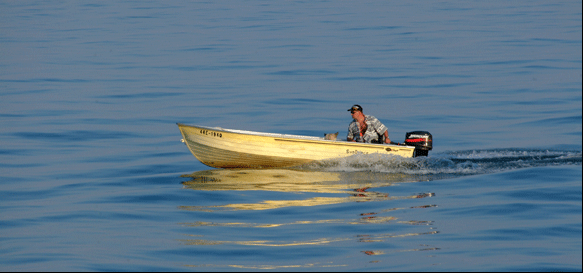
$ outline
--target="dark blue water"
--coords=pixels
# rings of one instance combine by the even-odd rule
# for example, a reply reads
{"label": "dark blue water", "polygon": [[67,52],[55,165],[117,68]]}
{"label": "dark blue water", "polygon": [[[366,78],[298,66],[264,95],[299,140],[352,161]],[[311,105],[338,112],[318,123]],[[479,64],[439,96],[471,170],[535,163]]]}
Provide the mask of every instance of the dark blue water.
{"label": "dark blue water", "polygon": [[[0,6],[0,271],[246,271],[581,271],[582,144],[582,23],[581,1],[393,2],[364,1],[352,2],[300,1],[118,2],[1,1]],[[176,122],[245,130],[318,136],[339,131],[343,138],[351,118],[346,109],[356,103],[387,125],[392,140],[402,141],[407,131],[426,130],[434,135],[434,149],[427,158],[408,159],[371,155],[316,163],[293,170],[216,170],[199,163],[181,142]]]}

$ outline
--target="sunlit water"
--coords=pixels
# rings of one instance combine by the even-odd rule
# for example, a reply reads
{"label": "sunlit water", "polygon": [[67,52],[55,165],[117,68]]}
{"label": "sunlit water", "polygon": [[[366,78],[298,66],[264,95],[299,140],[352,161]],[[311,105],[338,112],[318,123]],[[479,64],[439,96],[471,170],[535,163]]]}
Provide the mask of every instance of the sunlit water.
{"label": "sunlit water", "polygon": [[[581,164],[582,18],[580,1],[392,2],[259,1],[193,2],[39,2],[1,1],[0,7],[0,271],[103,271],[110,270],[223,271],[228,270],[337,271],[581,271],[582,179]],[[433,134],[434,150],[426,157],[408,159],[376,155],[361,155],[284,170],[212,169],[198,162],[181,142],[176,122],[254,131],[318,136],[339,131],[344,138],[351,115],[345,110],[357,102],[386,125],[393,141],[402,141],[407,131],[426,130]]]}

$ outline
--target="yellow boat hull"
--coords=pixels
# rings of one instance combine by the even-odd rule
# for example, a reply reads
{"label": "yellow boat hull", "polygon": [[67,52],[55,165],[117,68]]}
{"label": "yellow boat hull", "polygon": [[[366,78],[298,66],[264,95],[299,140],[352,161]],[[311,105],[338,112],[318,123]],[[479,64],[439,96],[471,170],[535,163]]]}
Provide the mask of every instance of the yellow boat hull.
{"label": "yellow boat hull", "polygon": [[322,138],[305,136],[265,133],[188,125],[178,123],[184,142],[195,157],[204,164],[216,168],[274,168],[291,167],[315,161],[346,157],[359,153],[366,154],[378,153],[382,154],[397,155],[404,157],[414,157],[415,147],[410,146],[371,144],[341,141],[326,140]]}

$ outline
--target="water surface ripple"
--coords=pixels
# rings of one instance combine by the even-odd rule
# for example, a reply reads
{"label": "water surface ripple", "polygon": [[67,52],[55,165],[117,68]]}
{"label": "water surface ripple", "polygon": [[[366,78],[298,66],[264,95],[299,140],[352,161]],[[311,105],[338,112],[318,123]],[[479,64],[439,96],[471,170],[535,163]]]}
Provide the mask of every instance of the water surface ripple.
{"label": "water surface ripple", "polygon": [[[420,2],[234,1],[123,2],[106,0],[97,2],[0,1],[0,271],[490,271],[581,271],[582,26],[581,1],[479,1]],[[343,139],[351,118],[346,110],[355,103],[387,125],[392,140],[402,142],[407,131],[424,130],[433,133],[434,147],[428,157],[408,159],[375,155],[357,155],[344,159],[316,162],[295,169],[233,170],[212,169],[198,162],[181,142],[176,122],[251,131],[317,136],[338,131]]]}

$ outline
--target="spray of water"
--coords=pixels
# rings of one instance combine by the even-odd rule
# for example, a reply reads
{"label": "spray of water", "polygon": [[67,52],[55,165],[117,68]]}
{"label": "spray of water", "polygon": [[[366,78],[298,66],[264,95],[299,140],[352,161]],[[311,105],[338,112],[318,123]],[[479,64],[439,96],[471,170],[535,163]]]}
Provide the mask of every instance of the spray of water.
{"label": "spray of water", "polygon": [[428,157],[407,158],[378,154],[359,154],[349,157],[312,163],[301,168],[305,169],[336,172],[356,172],[365,171],[387,173],[396,173],[412,175],[435,175],[458,176],[493,173],[531,167],[555,166],[564,165],[582,165],[582,151],[543,150],[533,149],[493,149],[491,150],[473,150],[446,152],[433,154]]}

